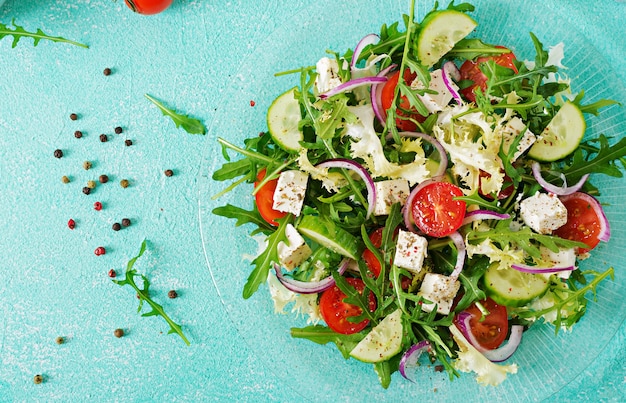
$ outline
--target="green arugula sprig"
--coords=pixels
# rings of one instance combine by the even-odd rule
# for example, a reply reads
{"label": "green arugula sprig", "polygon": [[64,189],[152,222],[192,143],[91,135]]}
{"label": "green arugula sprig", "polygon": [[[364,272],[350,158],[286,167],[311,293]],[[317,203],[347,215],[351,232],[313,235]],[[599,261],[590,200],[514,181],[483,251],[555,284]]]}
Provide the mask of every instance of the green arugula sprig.
{"label": "green arugula sprig", "polygon": [[46,34],[40,28],[35,32],[28,32],[23,27],[16,24],[14,18],[11,23],[14,26],[12,30],[10,26],[0,23],[0,40],[7,36],[13,36],[12,48],[15,48],[20,40],[24,38],[32,38],[34,41],[32,46],[37,46],[41,40],[47,40],[55,42],[67,43],[73,45],[85,48],[88,48],[88,45],[67,39],[59,36],[57,37]]}
{"label": "green arugula sprig", "polygon": [[181,114],[172,109],[168,108],[161,102],[148,94],[144,94],[146,98],[160,109],[163,115],[171,118],[171,119],[175,124],[177,128],[182,127],[187,133],[192,134],[206,134],[206,128],[202,122],[197,119],[189,117],[188,115]]}
{"label": "green arugula sprig", "polygon": [[[174,322],[166,313],[161,305],[157,303],[150,297],[149,292],[150,283],[147,277],[143,274],[138,273],[134,267],[136,260],[142,256],[146,249],[146,240],[144,240],[141,245],[138,255],[129,260],[125,273],[125,278],[122,280],[113,280],[113,282],[121,286],[130,285],[136,292],[139,299],[139,304],[137,312],[141,312],[145,301],[150,306],[151,310],[140,315],[144,317],[155,316],[161,316],[170,327],[168,334],[178,334],[187,345],[191,344],[184,334],[180,325]],[[136,284],[135,277],[139,277],[143,283],[141,288]]]}

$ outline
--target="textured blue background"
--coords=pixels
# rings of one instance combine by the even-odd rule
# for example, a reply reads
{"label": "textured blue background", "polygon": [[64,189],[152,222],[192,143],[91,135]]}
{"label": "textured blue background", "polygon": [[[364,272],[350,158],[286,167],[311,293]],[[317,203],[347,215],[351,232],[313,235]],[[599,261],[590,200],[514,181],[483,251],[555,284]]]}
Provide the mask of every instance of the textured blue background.
{"label": "textured blue background", "polygon": [[[11,49],[11,37],[0,40],[0,299],[0,401],[158,401],[243,400],[292,401],[298,398],[290,388],[285,388],[243,342],[225,312],[207,271],[200,235],[196,184],[207,137],[193,136],[175,128],[142,95],[148,93],[204,121],[208,127],[221,105],[223,93],[244,59],[254,51],[256,45],[310,3],[303,1],[178,1],[161,15],[147,17],[132,14],[120,0],[46,1],[8,0],[0,9],[0,22],[7,24],[13,19],[30,31],[38,29],[89,44],[90,49],[43,41],[35,48],[27,38]],[[563,0],[550,2],[567,12],[579,31],[605,56],[622,82],[626,82],[625,3],[615,1],[593,2]],[[557,401],[585,400],[626,401],[626,329],[623,324],[612,342],[586,370],[555,396]],[[177,336],[166,334],[167,328],[159,318],[141,318],[136,312],[137,301],[131,288],[113,285],[106,273],[112,268],[122,271],[127,260],[135,255],[143,238],[149,241],[149,250],[137,265],[151,277],[154,298],[181,324],[193,344],[187,348]],[[112,179],[85,197],[80,188],[103,173]],[[111,223],[128,216],[134,224],[118,232],[111,231]],[[112,335],[115,328],[124,328],[128,335],[118,340]],[[59,160],[51,156],[56,147],[65,150],[65,157]],[[44,374],[45,382],[39,386],[32,383],[34,374]],[[170,289],[177,289],[181,297],[171,300],[165,296]],[[107,255],[94,256],[96,246],[106,246]],[[67,219],[76,219],[76,230],[67,229]],[[119,180],[128,179],[132,186],[122,190]],[[93,210],[95,200],[104,203],[103,211]],[[88,172],[81,167],[86,159],[94,164]],[[111,77],[101,74],[105,66],[114,69]],[[174,177],[164,177],[163,169],[174,169]],[[60,335],[68,340],[59,346],[53,340]],[[74,139],[74,130],[84,131],[83,139]],[[110,140],[102,144],[97,137],[104,132]],[[125,128],[121,135],[112,134],[116,125]],[[71,176],[72,183],[61,184],[62,175]],[[70,112],[79,114],[77,122],[69,119]],[[126,138],[134,142],[129,148],[123,144]]]}

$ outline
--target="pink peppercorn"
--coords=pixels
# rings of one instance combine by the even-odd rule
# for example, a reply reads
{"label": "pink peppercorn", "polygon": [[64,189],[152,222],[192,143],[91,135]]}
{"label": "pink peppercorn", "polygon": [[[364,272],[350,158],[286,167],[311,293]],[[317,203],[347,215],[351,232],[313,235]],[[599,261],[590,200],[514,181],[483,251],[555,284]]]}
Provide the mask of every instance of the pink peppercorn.
{"label": "pink peppercorn", "polygon": [[108,276],[111,278],[115,278],[116,276],[116,271],[113,269],[111,269],[110,271],[109,269]]}
{"label": "pink peppercorn", "polygon": [[98,201],[94,203],[94,208],[96,211],[100,211],[102,208],[102,203]]}
{"label": "pink peppercorn", "polygon": [[96,256],[104,255],[106,252],[105,248],[101,246],[99,247],[97,247],[94,252]]}
{"label": "pink peppercorn", "polygon": [[69,228],[73,230],[74,229],[76,224],[74,220],[73,219],[69,219],[67,224]]}

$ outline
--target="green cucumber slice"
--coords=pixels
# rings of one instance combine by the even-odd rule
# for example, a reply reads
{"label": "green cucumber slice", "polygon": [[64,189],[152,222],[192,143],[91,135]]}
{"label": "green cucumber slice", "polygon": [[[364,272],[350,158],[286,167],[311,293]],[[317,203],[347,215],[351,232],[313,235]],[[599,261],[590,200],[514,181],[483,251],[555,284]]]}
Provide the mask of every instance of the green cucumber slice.
{"label": "green cucumber slice", "polygon": [[498,269],[498,263],[491,265],[484,274],[483,281],[487,295],[500,305],[517,307],[525,305],[534,299],[543,295],[547,290],[551,280],[540,274],[536,274],[521,272],[512,268]]}
{"label": "green cucumber slice", "polygon": [[267,113],[267,122],[270,135],[276,144],[285,150],[291,152],[297,151],[302,148],[299,142],[303,140],[303,134],[298,127],[301,118],[300,106],[298,101],[295,97],[295,87],[277,97],[270,106]]}
{"label": "green cucumber slice", "polygon": [[566,102],[560,109],[529,150],[528,156],[536,160],[549,162],[558,160],[565,157],[573,152],[579,145],[584,135],[586,128],[586,123],[582,112],[576,105],[570,102]]}
{"label": "green cucumber slice", "polygon": [[357,238],[341,228],[336,226],[331,222],[323,219],[317,216],[305,215],[297,226],[298,231],[303,235],[323,246],[337,253],[358,261],[359,254],[359,243]]}
{"label": "green cucumber slice", "polygon": [[381,362],[389,359],[397,354],[401,351],[403,330],[402,319],[402,311],[399,308],[387,316],[366,335],[353,349],[350,353],[350,356],[364,362],[372,363]]}
{"label": "green cucumber slice", "polygon": [[456,10],[435,11],[425,18],[422,24],[417,43],[417,55],[420,62],[424,65],[430,68],[455,46],[455,44],[472,32],[477,25],[476,21],[464,13]]}

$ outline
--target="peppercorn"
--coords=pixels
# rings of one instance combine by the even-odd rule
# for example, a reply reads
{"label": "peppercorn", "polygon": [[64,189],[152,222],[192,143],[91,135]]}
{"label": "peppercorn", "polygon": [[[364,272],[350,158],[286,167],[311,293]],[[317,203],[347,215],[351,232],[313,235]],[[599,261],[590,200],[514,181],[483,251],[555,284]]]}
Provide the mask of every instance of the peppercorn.
{"label": "peppercorn", "polygon": [[96,185],[95,181],[91,180],[87,182],[87,187],[91,189],[93,189],[97,186]]}
{"label": "peppercorn", "polygon": [[170,177],[174,175],[173,170],[169,169],[166,169],[164,172],[165,176]]}
{"label": "peppercorn", "polygon": [[102,183],[107,183],[109,178],[108,177],[108,176],[104,174],[99,176],[99,182]]}
{"label": "peppercorn", "polygon": [[170,290],[168,293],[168,297],[171,299],[177,298],[178,296],[178,292],[177,294],[176,290]]}
{"label": "peppercorn", "polygon": [[83,134],[80,130],[78,130],[74,132],[74,137],[78,139],[82,138]]}
{"label": "peppercorn", "polygon": [[73,219],[69,219],[68,222],[68,228],[73,230],[75,227],[75,221]]}
{"label": "peppercorn", "polygon": [[111,73],[112,72],[110,68],[105,68],[103,72],[103,73],[105,76],[109,76]]}
{"label": "peppercorn", "polygon": [[106,134],[100,134],[99,138],[101,142],[107,142],[108,140],[108,138]]}
{"label": "peppercorn", "polygon": [[123,131],[122,127],[118,126],[117,128],[116,126],[114,130],[116,134],[121,134]]}
{"label": "peppercorn", "polygon": [[114,336],[118,338],[120,338],[124,336],[124,330],[120,328],[114,330]]}
{"label": "peppercorn", "polygon": [[35,375],[33,380],[35,384],[39,384],[43,383],[43,376],[39,374]]}
{"label": "peppercorn", "polygon": [[91,191],[92,190],[88,187],[86,186],[82,188],[82,192],[86,195],[89,195]]}
{"label": "peppercorn", "polygon": [[112,225],[112,229],[115,231],[119,231],[121,229],[121,225],[117,222]]}
{"label": "peppercorn", "polygon": [[115,278],[117,274],[115,270],[113,269],[111,269],[110,271],[109,269],[108,276],[111,278]]}
{"label": "peppercorn", "polygon": [[129,185],[129,181],[125,179],[122,179],[120,182],[120,186],[123,188],[127,188]]}
{"label": "peppercorn", "polygon": [[102,203],[98,201],[94,203],[94,209],[97,211],[103,210],[102,209],[103,206]]}
{"label": "peppercorn", "polygon": [[56,149],[54,152],[54,157],[57,158],[62,158],[63,156],[63,151],[60,149]]}
{"label": "peppercorn", "polygon": [[64,343],[65,342],[65,338],[60,336],[58,337],[56,337],[55,340],[56,344],[59,344],[60,345]]}
{"label": "peppercorn", "polygon": [[94,250],[95,255],[98,256],[104,255],[106,253],[106,249],[104,247],[100,246]]}
{"label": "peppercorn", "polygon": [[92,163],[89,161],[84,161],[83,163],[83,167],[85,170],[89,170],[92,166]]}
{"label": "peppercorn", "polygon": [[444,368],[444,366],[442,365],[436,365],[434,368],[435,372],[443,372]]}
{"label": "peppercorn", "polygon": [[78,119],[78,115],[75,113],[71,113],[70,115],[70,119],[74,121],[76,121]]}
{"label": "peppercorn", "polygon": [[130,219],[126,218],[123,218],[121,222],[122,226],[127,227],[131,225],[131,223]]}
{"label": "peppercorn", "polygon": [[133,144],[132,140],[128,139],[125,140],[125,145],[127,146],[131,146]]}
{"label": "peppercorn", "polygon": [[70,178],[67,176],[62,176],[61,181],[62,179],[62,182],[66,184],[70,182]]}

